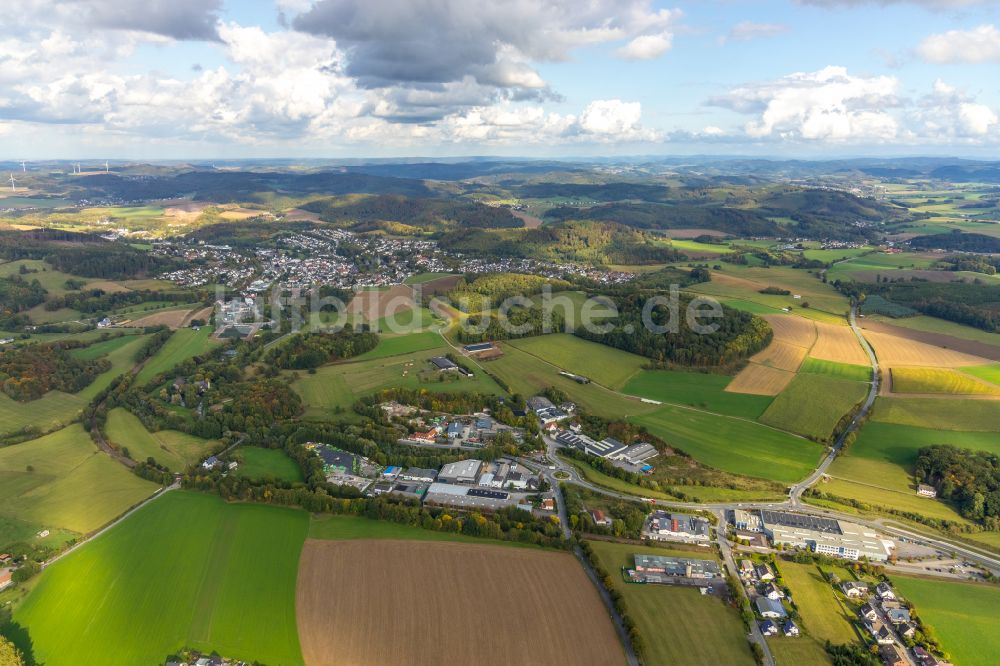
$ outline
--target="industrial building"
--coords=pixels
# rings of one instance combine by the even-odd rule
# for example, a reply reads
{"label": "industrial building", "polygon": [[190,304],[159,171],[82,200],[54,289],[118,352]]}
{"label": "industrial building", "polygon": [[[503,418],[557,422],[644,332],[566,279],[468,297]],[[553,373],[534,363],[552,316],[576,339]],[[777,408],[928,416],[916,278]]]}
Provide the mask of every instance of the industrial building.
{"label": "industrial building", "polygon": [[429,487],[423,497],[424,503],[449,506],[466,509],[485,510],[497,510],[509,506],[515,505],[521,501],[512,497],[508,492],[475,487],[461,486],[443,483],[433,483]]}
{"label": "industrial building", "polygon": [[603,458],[614,458],[627,448],[625,444],[613,438],[607,438],[599,442],[585,435],[579,435],[566,430],[558,434],[555,439],[559,444],[580,450],[588,454]]}
{"label": "industrial building", "polygon": [[651,573],[677,577],[696,578],[703,578],[708,579],[721,577],[721,571],[719,565],[714,560],[666,557],[656,555],[634,554],[635,571],[642,573]]}
{"label": "industrial building", "polygon": [[695,515],[655,511],[647,518],[642,531],[642,537],[655,540],[667,540],[691,543],[709,543],[709,522],[705,519]]}
{"label": "industrial building", "polygon": [[884,561],[888,559],[890,547],[881,539],[873,529],[849,522],[808,515],[774,511],[761,510],[759,514],[763,531],[775,545],[783,545],[811,550],[818,553],[854,560],[865,558],[871,561]]}
{"label": "industrial building", "polygon": [[480,460],[470,459],[444,465],[438,473],[437,480],[441,483],[471,484],[476,483],[483,463]]}

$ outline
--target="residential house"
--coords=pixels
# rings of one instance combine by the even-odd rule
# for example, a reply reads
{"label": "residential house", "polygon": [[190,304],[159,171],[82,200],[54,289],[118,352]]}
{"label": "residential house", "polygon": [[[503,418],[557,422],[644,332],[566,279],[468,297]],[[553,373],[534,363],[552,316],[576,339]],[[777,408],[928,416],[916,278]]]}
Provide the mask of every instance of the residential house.
{"label": "residential house", "polygon": [[906,638],[913,638],[916,633],[916,627],[912,623],[906,622],[908,623],[903,624],[897,628],[898,633],[902,636]]}
{"label": "residential house", "polygon": [[873,603],[870,601],[862,605],[859,609],[859,614],[865,621],[872,622],[878,619],[878,612]]}
{"label": "residential house", "polygon": [[882,661],[885,666],[906,666],[908,663],[903,652],[897,645],[891,644],[880,645],[879,651],[879,655]]}
{"label": "residential house", "polygon": [[606,516],[604,512],[600,510],[593,510],[589,512],[595,524],[599,526],[603,526],[610,527],[612,524],[612,519]]}
{"label": "residential house", "polygon": [[772,582],[768,582],[763,585],[761,593],[769,599],[775,600],[779,600],[785,597],[785,592]]}
{"label": "residential house", "polygon": [[869,587],[867,583],[860,581],[848,581],[841,584],[841,588],[843,592],[848,598],[855,599],[864,598],[869,593]]}
{"label": "residential house", "polygon": [[890,600],[895,601],[897,598],[891,586],[885,582],[877,584],[876,592],[880,599],[885,600]]}
{"label": "residential house", "polygon": [[886,610],[886,614],[890,622],[895,625],[907,623],[911,620],[909,608],[895,608]]}
{"label": "residential house", "polygon": [[5,568],[0,570],[0,590],[2,590],[12,585],[13,585],[12,576],[13,568]]}
{"label": "residential house", "polygon": [[775,576],[769,565],[766,562],[755,566],[755,573],[758,580],[765,582],[774,580]]}
{"label": "residential house", "polygon": [[556,508],[556,504],[554,498],[544,498],[541,502],[541,510],[554,511]]}
{"label": "residential house", "polygon": [[874,621],[876,622],[867,623],[867,628],[875,640],[880,645],[884,645],[893,644],[895,641],[895,637],[892,631],[885,624],[878,620]]}
{"label": "residential house", "polygon": [[755,604],[757,611],[761,617],[774,619],[787,617],[787,613],[782,605],[779,601],[773,600],[763,596],[760,596],[755,599]]}
{"label": "residential house", "polygon": [[914,657],[918,666],[952,666],[951,662],[944,661],[933,655],[923,648],[919,646],[913,648]]}
{"label": "residential house", "polygon": [[797,637],[800,635],[800,631],[796,624],[790,619],[787,619],[782,628],[783,633],[787,637]]}
{"label": "residential house", "polygon": [[917,488],[917,495],[923,497],[936,498],[937,493],[936,489],[932,486],[925,484],[919,484]]}
{"label": "residential house", "polygon": [[754,565],[750,560],[744,559],[739,561],[739,574],[741,578],[748,579],[752,579],[754,576]]}
{"label": "residential house", "polygon": [[771,619],[767,619],[760,623],[760,627],[761,633],[765,636],[773,636],[778,634],[778,627]]}

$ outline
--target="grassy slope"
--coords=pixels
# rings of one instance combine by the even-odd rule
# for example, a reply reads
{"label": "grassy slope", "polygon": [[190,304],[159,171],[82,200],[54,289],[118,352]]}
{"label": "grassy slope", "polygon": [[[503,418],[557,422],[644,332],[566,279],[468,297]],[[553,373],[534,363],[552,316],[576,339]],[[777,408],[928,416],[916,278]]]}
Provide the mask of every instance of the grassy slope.
{"label": "grassy slope", "polygon": [[1000,633],[996,629],[997,619],[1000,615],[1000,589],[991,586],[923,579],[900,576],[892,576],[893,582],[904,597],[913,603],[919,616],[934,629],[944,648],[953,658],[956,666],[988,666],[996,663],[996,658],[1000,651]]}
{"label": "grassy slope", "polygon": [[1000,386],[992,385],[952,369],[942,368],[922,368],[898,367],[892,369],[892,392],[897,393],[936,394],[961,395],[1000,395]]}
{"label": "grassy slope", "polygon": [[[131,506],[152,494],[158,486],[132,474],[121,465],[99,451],[80,425],[74,425],[43,437],[0,449],[0,513],[48,528],[58,527],[82,533],[90,532],[112,520]],[[26,471],[29,464],[34,471]]]}
{"label": "grassy slope", "polygon": [[50,666],[87,663],[160,664],[172,652],[184,646],[272,664],[302,664],[295,619],[295,588],[299,554],[309,525],[306,512],[260,505],[227,504],[217,497],[173,491],[155,501],[105,535],[44,571],[33,591],[15,613],[14,620],[28,629],[36,660]]}
{"label": "grassy slope", "polygon": [[303,481],[302,473],[297,463],[293,460],[282,450],[246,446],[238,449],[234,457],[240,462],[236,472],[237,476],[253,479],[274,478],[278,480],[293,482],[299,482]]}
{"label": "grassy slope", "polygon": [[622,565],[631,565],[632,553],[674,554],[686,557],[707,557],[709,555],[685,551],[677,552],[631,545],[592,541],[591,544],[603,567],[610,575],[614,585],[622,592],[630,615],[635,621],[647,647],[647,663],[677,665],[730,664],[753,664],[753,658],[743,634],[743,628],[737,613],[712,596],[703,596],[695,589],[669,586],[626,584],[618,573]]}
{"label": "grassy slope", "polygon": [[108,438],[117,445],[128,448],[130,455],[134,460],[144,461],[151,456],[174,472],[181,472],[204,457],[204,453],[218,442],[203,439],[177,431],[161,431],[150,434],[138,418],[123,408],[114,408],[108,414],[106,428]]}
{"label": "grassy slope", "polygon": [[803,478],[816,466],[822,451],[820,445],[752,422],[670,406],[661,406],[653,413],[633,418],[670,444],[686,452],[704,464],[729,472],[787,483]]}
{"label": "grassy slope", "polygon": [[623,392],[664,402],[690,406],[722,414],[752,419],[758,418],[767,408],[773,399],[768,396],[760,396],[727,392],[724,389],[733,378],[725,375],[673,371],[643,370],[631,378],[624,387]]}
{"label": "grassy slope", "polygon": [[852,643],[858,638],[851,624],[852,615],[838,603],[833,588],[824,580],[816,566],[811,564],[797,564],[789,562],[780,562],[780,569],[783,577],[801,614],[804,628],[812,637],[822,642],[828,640],[835,644]]}
{"label": "grassy slope", "polygon": [[177,330],[156,354],[148,360],[136,377],[136,385],[142,386],[152,380],[156,375],[167,372],[180,363],[200,354],[204,354],[220,343],[210,337],[213,331],[210,327],[206,326],[197,331],[189,328]]}
{"label": "grassy slope", "polygon": [[762,422],[796,433],[824,440],[830,437],[835,426],[843,416],[864,399],[869,387],[864,383],[834,379],[826,376],[813,374],[801,374],[793,379],[787,388],[778,395],[761,417]]}
{"label": "grassy slope", "polygon": [[948,430],[1000,432],[1000,401],[986,400],[958,400],[931,398],[890,398],[879,400],[872,417],[875,421],[922,427],[940,430]]}
{"label": "grassy slope", "polygon": [[388,337],[382,336],[376,348],[359,356],[354,360],[370,360],[440,348],[442,344],[442,339],[439,333],[432,331],[425,331],[396,337]]}

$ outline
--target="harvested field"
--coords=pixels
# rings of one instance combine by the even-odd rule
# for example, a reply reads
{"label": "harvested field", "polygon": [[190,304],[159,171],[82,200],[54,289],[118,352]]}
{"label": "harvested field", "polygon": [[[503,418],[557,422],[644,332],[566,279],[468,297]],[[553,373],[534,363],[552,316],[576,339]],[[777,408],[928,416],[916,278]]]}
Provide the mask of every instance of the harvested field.
{"label": "harvested field", "polygon": [[419,288],[424,295],[443,295],[455,288],[462,277],[458,275],[448,275],[424,282],[420,283]]}
{"label": "harvested field", "polygon": [[131,291],[131,289],[118,282],[106,280],[96,280],[98,281],[88,282],[86,286],[86,290],[99,289],[107,293],[115,293]]}
{"label": "harvested field", "polygon": [[794,372],[769,367],[755,363],[751,363],[734,378],[727,386],[725,390],[729,392],[757,395],[775,396],[783,391],[795,376]]}
{"label": "harvested field", "polygon": [[263,215],[267,215],[269,214],[265,211],[237,207],[235,208],[227,209],[220,213],[219,217],[226,220],[239,221]]}
{"label": "harvested field", "polygon": [[849,326],[838,326],[822,322],[816,322],[817,332],[817,339],[810,352],[811,357],[823,360],[856,365],[870,365],[870,360],[862,348],[853,331]]}
{"label": "harvested field", "polygon": [[804,318],[792,315],[764,315],[774,332],[774,340],[786,342],[807,348],[812,347],[816,341],[817,336],[815,322]]}
{"label": "harvested field", "polygon": [[806,355],[807,349],[803,347],[778,340],[773,342],[765,349],[751,358],[752,363],[787,371],[794,372],[798,369]]}
{"label": "harvested field", "polygon": [[405,285],[395,285],[387,290],[377,290],[373,289],[361,291],[355,294],[348,305],[347,314],[362,315],[370,322],[377,321],[389,315],[395,315],[416,307],[412,288]]}
{"label": "harvested field", "polygon": [[980,396],[1000,396],[1000,387],[950,368],[902,367],[894,367],[890,371],[892,393],[919,394],[936,394],[958,396],[965,398],[975,395]]}
{"label": "harvested field", "polygon": [[211,305],[200,310],[194,309],[188,312],[181,325],[183,327],[189,326],[191,321],[194,319],[200,319],[208,322],[210,319],[214,308]]}
{"label": "harvested field", "polygon": [[874,349],[882,366],[911,366],[958,367],[988,364],[988,359],[953,349],[947,349],[913,339],[909,332],[899,328],[897,332],[882,332],[866,329],[865,336]]}
{"label": "harvested field", "polygon": [[623,662],[623,651],[598,594],[578,563],[568,554],[476,544],[382,540],[321,541],[309,539],[303,549],[298,576],[296,614],[303,657],[307,665],[404,663],[414,665],[489,663],[496,664],[540,664],[563,663],[604,665]]}
{"label": "harvested field", "polygon": [[677,239],[694,239],[700,236],[708,236],[720,238],[728,236],[726,232],[713,229],[697,228],[683,228],[681,229],[670,229],[663,232],[667,237]]}
{"label": "harvested field", "polygon": [[905,328],[871,320],[862,323],[867,338],[869,333],[876,334],[891,335],[898,338],[939,348],[945,348],[980,358],[970,366],[982,363],[983,358],[1000,361],[1000,347],[982,342],[966,339],[944,334]]}
{"label": "harvested field", "polygon": [[202,213],[204,209],[214,204],[203,202],[197,202],[180,200],[168,203],[163,202],[165,216],[178,222],[186,224],[194,222]]}
{"label": "harvested field", "polygon": [[285,211],[284,216],[286,221],[299,221],[320,222],[321,220],[318,214],[313,212],[296,208]]}
{"label": "harvested field", "polygon": [[172,309],[154,313],[132,321],[130,325],[137,328],[165,325],[173,329],[181,328],[187,320],[190,310],[181,308],[182,309]]}
{"label": "harvested field", "polygon": [[511,213],[523,222],[525,228],[534,229],[542,226],[543,221],[537,217],[523,212],[511,210]]}

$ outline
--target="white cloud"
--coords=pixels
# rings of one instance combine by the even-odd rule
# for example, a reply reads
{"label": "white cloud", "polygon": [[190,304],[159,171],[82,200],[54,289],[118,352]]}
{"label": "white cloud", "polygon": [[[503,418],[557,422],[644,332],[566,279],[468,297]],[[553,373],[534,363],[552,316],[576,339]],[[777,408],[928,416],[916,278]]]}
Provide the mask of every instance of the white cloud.
{"label": "white cloud", "polygon": [[741,86],[720,97],[713,99],[709,103],[756,116],[745,125],[746,134],[756,139],[773,138],[815,140],[838,142],[879,142],[893,139],[897,135],[898,123],[888,109],[896,104],[895,94],[899,84],[893,76],[851,76],[844,67],[830,66],[816,72],[791,74],[777,80]]}
{"label": "white cloud", "polygon": [[750,21],[744,21],[735,25],[726,36],[719,38],[720,43],[724,44],[728,42],[743,42],[761,38],[769,38],[777,36],[788,31],[788,27],[782,24],[770,23],[758,23]]}
{"label": "white cloud", "polygon": [[659,34],[638,36],[616,51],[619,57],[630,60],[645,60],[657,58],[668,51],[672,45],[672,36],[669,32]]}
{"label": "white cloud", "polygon": [[899,4],[910,4],[934,10],[950,10],[992,3],[996,0],[796,0],[798,4],[811,5],[829,8],[851,7],[863,5],[879,5],[883,6]]}
{"label": "white cloud", "polygon": [[911,113],[911,122],[914,132],[923,137],[935,140],[949,140],[953,139],[969,142],[979,141],[990,136],[998,126],[998,117],[996,112],[988,106],[978,102],[958,89],[938,79],[934,84],[932,92],[919,99]]}
{"label": "white cloud", "polygon": [[927,37],[917,47],[918,54],[926,61],[938,64],[1000,62],[1000,31],[993,24],[984,24],[970,30],[952,30]]}

